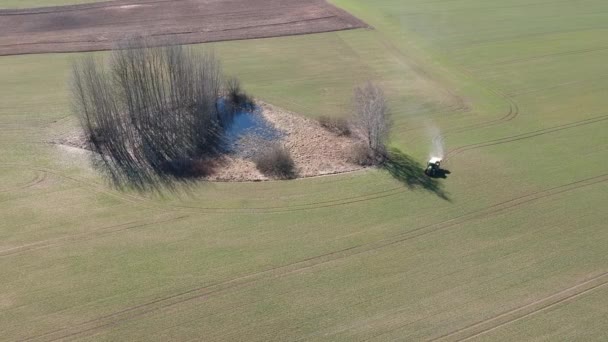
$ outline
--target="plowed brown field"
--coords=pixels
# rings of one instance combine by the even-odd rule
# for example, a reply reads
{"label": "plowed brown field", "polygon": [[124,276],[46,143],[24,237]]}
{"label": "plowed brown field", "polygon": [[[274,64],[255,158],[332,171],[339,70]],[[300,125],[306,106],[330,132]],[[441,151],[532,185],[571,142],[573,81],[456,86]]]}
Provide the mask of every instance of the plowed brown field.
{"label": "plowed brown field", "polygon": [[108,50],[116,40],[129,36],[142,34],[167,39],[173,43],[187,44],[217,41],[260,38],[325,32],[365,27],[365,23],[322,0],[121,0],[79,5],[0,11],[0,55],[58,52]]}

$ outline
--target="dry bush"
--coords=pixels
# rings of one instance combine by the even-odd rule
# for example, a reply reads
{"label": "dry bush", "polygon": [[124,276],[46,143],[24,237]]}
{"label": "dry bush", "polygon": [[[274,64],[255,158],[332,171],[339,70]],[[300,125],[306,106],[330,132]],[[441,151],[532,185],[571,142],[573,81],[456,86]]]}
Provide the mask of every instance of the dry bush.
{"label": "dry bush", "polygon": [[387,145],[392,124],[388,102],[382,89],[378,85],[368,82],[355,88],[353,101],[355,109],[355,126],[361,138],[373,153],[376,161],[381,162],[386,157]]}
{"label": "dry bush", "polygon": [[250,109],[253,105],[253,99],[242,89],[241,84],[239,78],[231,77],[226,80],[225,85],[225,91],[227,95],[228,104],[233,111],[245,109]]}
{"label": "dry bush", "polygon": [[272,144],[257,152],[253,159],[254,162],[258,170],[263,174],[271,178],[284,179],[290,179],[295,177],[295,164],[288,150],[278,144]]}
{"label": "dry bush", "polygon": [[361,143],[353,145],[347,158],[349,162],[359,165],[364,166],[372,166],[378,164],[377,158],[374,152],[370,148],[367,144]]}
{"label": "dry bush", "polygon": [[348,120],[344,118],[327,116],[323,115],[318,118],[319,124],[326,129],[331,132],[339,136],[350,136],[351,134],[350,124]]}

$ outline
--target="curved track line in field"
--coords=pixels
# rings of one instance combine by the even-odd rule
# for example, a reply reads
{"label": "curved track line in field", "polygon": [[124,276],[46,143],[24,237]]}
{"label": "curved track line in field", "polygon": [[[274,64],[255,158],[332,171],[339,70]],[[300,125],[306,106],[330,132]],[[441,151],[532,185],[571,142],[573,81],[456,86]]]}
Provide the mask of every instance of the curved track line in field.
{"label": "curved track line in field", "polygon": [[530,132],[520,134],[483,142],[462,146],[447,152],[445,159],[446,161],[451,157],[470,150],[512,142],[539,136],[572,128],[604,121],[608,119],[608,115],[600,116],[570,123]]}
{"label": "curved track line in field", "polygon": [[[438,136],[433,139],[443,139],[448,135],[454,133],[460,133],[475,129],[482,128],[510,121],[519,116],[520,110],[518,105],[513,96],[529,93],[526,91],[509,94],[489,86],[483,85],[484,88],[499,97],[503,98],[508,103],[509,107],[507,113],[500,118],[488,121],[457,128],[445,130],[443,137]],[[518,59],[498,63],[488,67],[499,65],[530,61],[540,59],[556,56],[568,55],[600,51],[608,49],[608,47],[601,47],[599,48],[593,48],[568,51],[557,53]],[[471,69],[458,66],[457,68],[462,72],[474,78],[473,71],[484,69],[484,67]],[[596,79],[602,79],[607,75],[602,75],[601,77],[593,78]],[[571,84],[575,82],[567,82]],[[578,81],[583,82],[588,80]]]}
{"label": "curved track line in field", "polygon": [[[500,117],[477,123],[451,129],[447,129],[443,131],[443,137],[439,136],[432,138],[435,139],[444,139],[448,134],[459,133],[504,123],[513,120],[519,115],[520,111],[519,105],[517,103],[513,98],[504,92],[495,88],[485,84],[481,84],[480,86],[489,92],[505,101],[508,107],[507,111]],[[413,61],[406,56],[402,51],[391,43],[386,37],[380,40],[386,48],[392,51],[405,65],[412,65]],[[454,69],[458,70],[464,75],[466,75],[471,78],[477,78],[467,69],[455,64]],[[460,108],[468,109],[468,106],[462,101]],[[448,88],[448,91],[456,97],[459,97],[454,94]],[[417,67],[414,63],[413,65]]]}
{"label": "curved track line in field", "polygon": [[608,285],[608,271],[583,282],[568,288],[562,290],[549,296],[508,311],[502,313],[433,339],[431,341],[451,340],[452,341],[465,341],[489,332],[508,324],[524,318],[538,313],[549,308],[568,302],[599,288]]}
{"label": "curved track line in field", "polygon": [[132,204],[140,207],[152,210],[156,209],[168,212],[211,213],[254,213],[258,214],[275,213],[325,208],[384,198],[394,196],[404,192],[403,186],[399,186],[385,190],[366,194],[332,200],[292,205],[265,207],[235,208],[225,207],[204,207],[169,205],[163,205],[153,202],[147,198],[124,194],[120,192],[114,191],[87,181],[73,177],[64,175],[57,171],[46,169],[33,167],[21,164],[2,164],[0,167],[19,167],[50,174],[78,184],[82,186]]}
{"label": "curved track line in field", "polygon": [[37,171],[35,171],[35,175],[33,179],[24,184],[17,186],[1,189],[0,188],[0,193],[9,192],[19,190],[21,190],[32,187],[41,183],[46,180],[46,173]]}
{"label": "curved track line in field", "polygon": [[98,192],[146,209],[170,212],[209,213],[249,213],[258,214],[277,213],[326,208],[378,199],[385,198],[397,195],[406,191],[403,186],[399,186],[382,191],[325,201],[292,205],[265,207],[235,208],[225,207],[203,207],[171,205],[163,205],[153,202],[147,198],[130,195],[109,189],[91,182],[74,177],[64,175],[57,171],[20,164],[2,164],[0,167],[19,167],[50,174],[78,184]]}
{"label": "curved track line in field", "polygon": [[15,167],[32,170],[32,171],[39,172],[55,176],[61,179],[67,180],[93,190],[99,193],[105,194],[122,201],[130,203],[134,205],[148,209],[162,209],[166,211],[170,211],[157,205],[147,206],[143,205],[149,200],[139,197],[122,193],[123,192],[114,191],[86,180],[81,179],[63,174],[56,170],[31,166],[29,165],[14,163],[0,163],[0,168],[8,168]]}
{"label": "curved track line in field", "polygon": [[97,228],[91,231],[82,233],[38,241],[23,245],[2,250],[0,250],[0,258],[14,255],[46,248],[56,247],[75,242],[92,239],[97,237],[133,229],[145,227],[157,224],[175,222],[188,217],[187,215],[152,221],[141,220],[104,227]]}
{"label": "curved track line in field", "polygon": [[24,339],[24,341],[41,340],[53,341],[77,336],[93,332],[106,327],[118,324],[125,320],[130,320],[154,312],[172,307],[187,302],[208,297],[231,289],[250,285],[262,280],[282,277],[288,275],[364,253],[378,250],[442,230],[457,226],[470,221],[490,217],[508,211],[525,204],[549,197],[608,181],[608,173],[598,176],[570,183],[545,190],[521,196],[454,218],[433,224],[422,226],[406,232],[397,234],[389,238],[374,242],[366,243],[335,251],[238,277],[225,281],[196,288],[183,292],[164,297],[139,305],[128,307],[122,310],[68,327],[59,329],[39,335]]}
{"label": "curved track line in field", "polygon": [[447,129],[444,131],[443,138],[451,134],[457,133],[461,133],[469,131],[496,125],[504,123],[510,121],[514,119],[520,114],[520,110],[519,106],[512,97],[503,92],[493,88],[487,86],[483,87],[488,91],[494,94],[495,96],[500,97],[506,102],[509,108],[505,114],[498,118],[490,120],[451,129]]}

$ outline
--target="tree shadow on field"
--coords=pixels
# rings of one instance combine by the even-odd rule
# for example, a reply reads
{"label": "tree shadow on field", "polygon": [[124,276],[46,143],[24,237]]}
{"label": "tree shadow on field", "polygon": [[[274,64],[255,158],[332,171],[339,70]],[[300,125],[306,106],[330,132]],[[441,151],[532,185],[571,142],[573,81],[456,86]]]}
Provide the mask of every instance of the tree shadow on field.
{"label": "tree shadow on field", "polygon": [[[396,148],[391,148],[383,165],[383,166],[394,178],[404,184],[410,189],[420,189],[428,191],[447,201],[451,201],[447,194],[443,188],[443,184],[436,179],[428,176],[424,173],[425,169],[424,166],[412,158]],[[442,170],[442,177],[438,178],[446,178],[449,171],[445,170]]]}
{"label": "tree shadow on field", "polygon": [[113,160],[96,152],[91,157],[92,166],[114,188],[121,191],[126,191],[133,190],[140,193],[175,194],[189,193],[190,189],[198,186],[205,177],[214,173],[216,168],[221,164],[221,160],[211,159],[186,159],[167,162],[160,165],[157,170],[139,164]]}

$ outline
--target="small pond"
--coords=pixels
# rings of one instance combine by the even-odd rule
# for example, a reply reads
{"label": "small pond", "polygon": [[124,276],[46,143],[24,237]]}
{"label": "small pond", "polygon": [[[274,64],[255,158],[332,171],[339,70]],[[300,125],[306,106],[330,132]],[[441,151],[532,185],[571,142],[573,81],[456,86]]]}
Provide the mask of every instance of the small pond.
{"label": "small pond", "polygon": [[226,152],[249,155],[250,153],[246,150],[252,150],[255,146],[246,146],[253,144],[276,141],[282,138],[282,133],[262,116],[261,109],[255,106],[248,108],[243,108],[235,111],[227,109],[223,100],[219,100],[218,107],[220,115],[220,123],[224,129],[224,133],[222,147]]}

